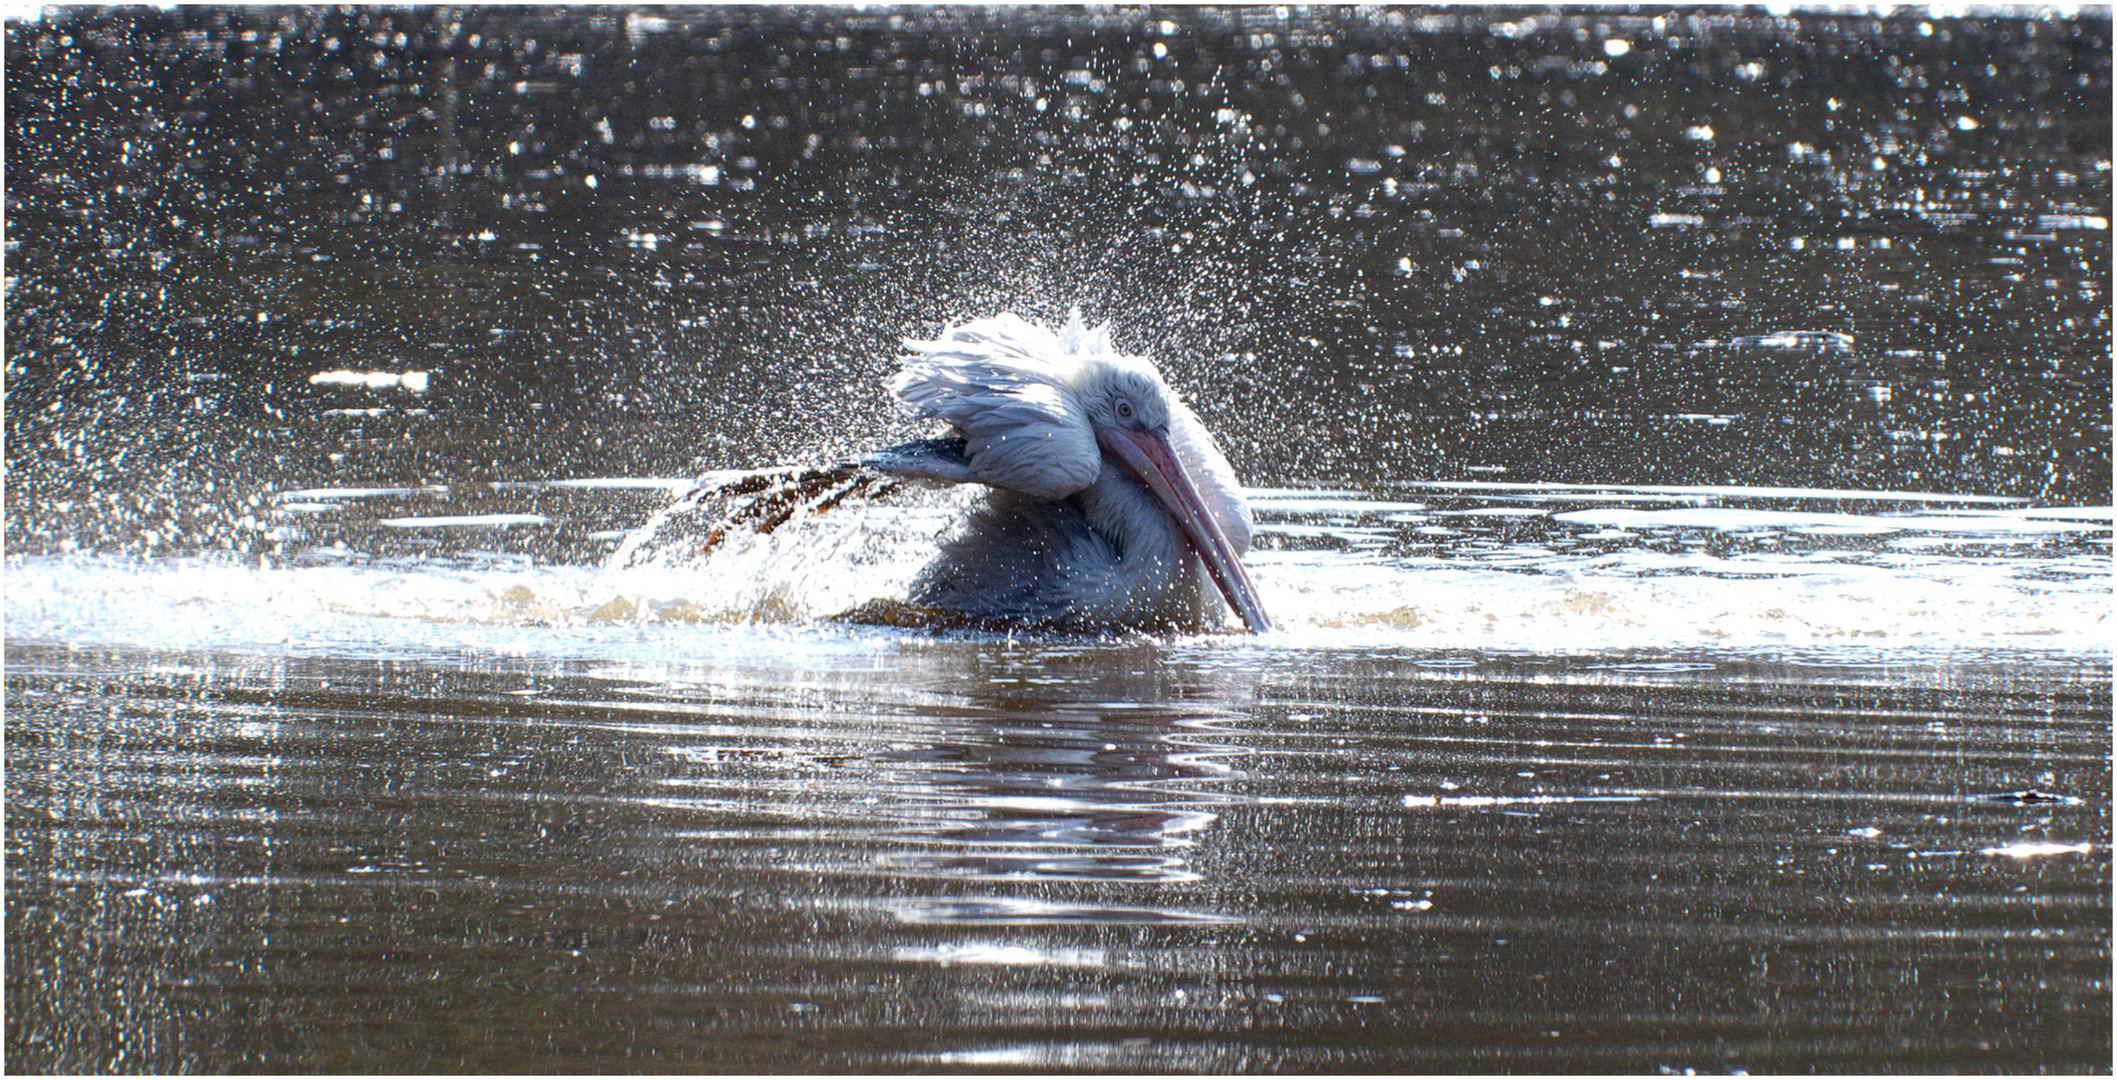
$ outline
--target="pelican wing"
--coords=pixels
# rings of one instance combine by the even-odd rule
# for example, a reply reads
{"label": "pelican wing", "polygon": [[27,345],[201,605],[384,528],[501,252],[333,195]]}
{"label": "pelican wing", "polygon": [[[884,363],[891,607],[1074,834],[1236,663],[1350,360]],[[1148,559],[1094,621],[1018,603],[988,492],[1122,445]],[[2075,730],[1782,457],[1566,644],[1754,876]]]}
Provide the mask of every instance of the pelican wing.
{"label": "pelican wing", "polygon": [[897,478],[940,482],[949,485],[978,482],[970,472],[966,440],[962,438],[916,440],[870,453],[859,460],[858,464]]}
{"label": "pelican wing", "polygon": [[908,341],[902,370],[890,380],[889,387],[916,415],[948,422],[963,434],[969,479],[1048,500],[1072,495],[1094,482],[1101,467],[1100,451],[1087,416],[1069,382],[1076,365],[1068,345],[1056,335],[1010,314],[953,327],[935,341]]}

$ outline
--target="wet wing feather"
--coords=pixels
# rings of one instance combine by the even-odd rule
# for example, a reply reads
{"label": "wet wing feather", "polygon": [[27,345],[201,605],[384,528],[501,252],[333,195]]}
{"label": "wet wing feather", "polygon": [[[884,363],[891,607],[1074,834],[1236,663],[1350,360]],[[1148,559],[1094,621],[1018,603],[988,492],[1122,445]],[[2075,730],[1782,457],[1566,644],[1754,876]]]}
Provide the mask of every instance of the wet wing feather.
{"label": "wet wing feather", "polygon": [[955,484],[977,482],[970,471],[966,440],[962,438],[917,440],[878,450],[860,459],[858,464],[892,477]]}
{"label": "wet wing feather", "polygon": [[916,415],[948,422],[964,435],[969,477],[975,481],[1049,500],[1074,494],[1093,482],[1100,468],[1100,452],[1088,419],[1067,380],[1075,364],[1056,335],[1010,315],[949,329],[938,341],[905,343],[913,353],[903,359],[903,369],[890,380],[890,388]]}

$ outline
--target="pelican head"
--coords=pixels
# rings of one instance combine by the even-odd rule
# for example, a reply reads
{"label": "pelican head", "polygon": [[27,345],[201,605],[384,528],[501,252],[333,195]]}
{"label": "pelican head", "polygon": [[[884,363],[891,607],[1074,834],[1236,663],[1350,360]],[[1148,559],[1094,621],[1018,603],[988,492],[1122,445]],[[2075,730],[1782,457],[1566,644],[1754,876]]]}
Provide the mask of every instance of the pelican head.
{"label": "pelican head", "polygon": [[893,448],[868,458],[868,464],[890,474],[951,483],[978,483],[997,489],[965,532],[922,577],[913,600],[978,614],[1108,623],[1182,622],[1205,601],[1194,569],[1201,568],[1219,594],[1253,631],[1271,627],[1242,561],[1251,532],[1250,514],[1230,465],[1198,419],[1147,358],[1116,352],[1107,327],[1087,328],[1077,311],[1056,333],[1007,314],[952,327],[935,340],[906,342],[911,353],[889,387],[916,414],[950,424],[952,437]]}

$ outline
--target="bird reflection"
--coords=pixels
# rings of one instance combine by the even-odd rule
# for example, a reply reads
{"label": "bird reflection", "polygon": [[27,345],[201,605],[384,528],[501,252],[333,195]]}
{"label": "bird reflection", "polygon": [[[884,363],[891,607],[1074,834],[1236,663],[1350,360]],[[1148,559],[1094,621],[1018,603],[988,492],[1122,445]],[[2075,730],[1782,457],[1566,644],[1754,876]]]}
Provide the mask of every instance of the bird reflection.
{"label": "bird reflection", "polygon": [[[951,679],[977,712],[991,717],[976,730],[880,761],[884,783],[900,795],[891,836],[898,846],[879,861],[897,871],[956,877],[1029,877],[1054,879],[1170,882],[1196,880],[1188,852],[1205,837],[1230,799],[1225,782],[1243,775],[1227,762],[1238,750],[1215,739],[1214,722],[1231,715],[1160,686],[1154,690],[1167,703],[1139,709],[1114,704],[1140,688],[1108,686],[1050,688],[1046,699],[1008,687],[1009,674],[981,669]],[[1083,689],[1101,700],[1081,701],[1074,694]]]}
{"label": "bird reflection", "polygon": [[906,755],[891,779],[912,798],[919,820],[894,833],[907,847],[881,859],[891,868],[966,876],[1011,876],[1168,881],[1195,879],[1183,852],[1216,820],[1214,793],[1185,788],[1184,781],[1227,779],[1235,772],[1195,746],[1182,743],[1175,718],[1105,720],[1093,715],[1056,719],[1049,728],[1007,730],[986,741],[931,748]]}

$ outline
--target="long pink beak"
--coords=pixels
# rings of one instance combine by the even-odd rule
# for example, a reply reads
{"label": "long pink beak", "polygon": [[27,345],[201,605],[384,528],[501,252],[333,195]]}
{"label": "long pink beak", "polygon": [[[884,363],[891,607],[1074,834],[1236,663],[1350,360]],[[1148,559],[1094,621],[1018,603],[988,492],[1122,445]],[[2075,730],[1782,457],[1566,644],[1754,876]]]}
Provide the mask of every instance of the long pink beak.
{"label": "long pink beak", "polygon": [[1191,548],[1198,554],[1223,597],[1253,632],[1266,632],[1273,627],[1261,604],[1255,588],[1228,536],[1205,505],[1201,494],[1173,452],[1164,432],[1106,428],[1097,432],[1100,445],[1144,482],[1175,520]]}

